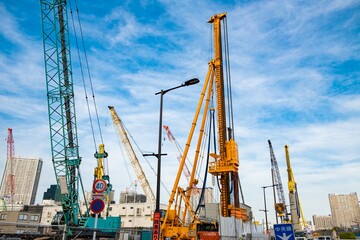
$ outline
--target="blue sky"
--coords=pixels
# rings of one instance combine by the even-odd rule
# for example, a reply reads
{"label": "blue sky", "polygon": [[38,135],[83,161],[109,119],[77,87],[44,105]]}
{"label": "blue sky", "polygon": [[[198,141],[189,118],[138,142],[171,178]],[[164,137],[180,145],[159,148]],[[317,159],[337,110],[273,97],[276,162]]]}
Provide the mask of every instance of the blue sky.
{"label": "blue sky", "polygon": [[[355,192],[359,193],[360,171],[360,3],[354,0],[320,1],[165,1],[149,1],[79,2],[79,10],[87,53],[105,144],[109,157],[110,177],[116,191],[117,201],[120,191],[127,189],[136,178],[130,165],[120,150],[120,143],[113,127],[107,106],[113,105],[143,152],[157,152],[159,97],[153,94],[163,89],[170,88],[193,77],[200,78],[200,84],[180,89],[165,95],[163,123],[169,126],[181,146],[185,145],[187,136],[212,54],[210,50],[211,40],[209,18],[216,13],[227,12],[235,130],[241,162],[239,171],[246,203],[252,207],[256,220],[263,220],[263,205],[262,186],[271,185],[269,150],[266,140],[271,139],[276,154],[287,198],[287,178],[284,145],[289,144],[292,167],[298,187],[305,218],[311,220],[312,215],[327,215],[331,213],[328,201],[328,193],[344,194]],[[41,157],[44,162],[37,202],[51,183],[55,183],[50,156],[50,151],[40,11],[39,1],[0,1],[0,15],[2,19],[0,27],[0,132],[3,139],[7,138],[7,128],[13,128],[15,143],[15,155],[25,157]],[[84,91],[81,80],[77,51],[73,40],[72,47],[80,153],[83,159],[81,169],[83,177],[90,189],[95,161]],[[165,139],[162,150],[169,155],[163,158],[163,180],[168,189],[172,189],[173,177],[177,172],[176,148]],[[139,158],[154,190],[156,179],[147,161],[156,169],[156,161],[152,158]],[[6,140],[0,146],[0,166],[5,166],[6,154]],[[162,190],[162,202],[167,203],[168,194]],[[272,206],[272,194],[268,188],[268,205]]]}

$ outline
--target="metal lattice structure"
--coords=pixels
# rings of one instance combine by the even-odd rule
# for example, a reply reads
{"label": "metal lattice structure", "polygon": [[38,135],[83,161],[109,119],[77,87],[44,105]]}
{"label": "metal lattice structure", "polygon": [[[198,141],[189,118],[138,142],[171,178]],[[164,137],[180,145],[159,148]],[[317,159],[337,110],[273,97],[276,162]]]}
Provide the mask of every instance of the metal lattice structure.
{"label": "metal lattice structure", "polygon": [[9,194],[10,198],[10,203],[12,207],[14,203],[15,188],[15,184],[14,163],[14,141],[12,131],[12,129],[8,127],[7,149],[7,164],[9,164],[10,168],[9,167],[10,171],[8,173],[6,185],[6,192]]}
{"label": "metal lattice structure", "polygon": [[79,155],[78,141],[75,110],[73,84],[69,39],[67,9],[65,0],[40,0],[41,8],[43,42],[45,66],[48,106],[52,160],[57,183],[60,188],[60,196],[66,225],[70,223],[78,225],[80,216],[79,205],[79,185],[84,193],[79,170],[81,159]]}
{"label": "metal lattice structure", "polygon": [[152,190],[144,172],[137,157],[133,148],[127,135],[126,130],[121,120],[115,110],[113,106],[109,106],[109,108],[112,118],[113,123],[117,133],[126,151],[132,166],[143,190],[148,202],[155,203],[155,196]]}
{"label": "metal lattice structure", "polygon": [[288,215],[287,211],[285,198],[284,193],[284,191],[281,178],[278,165],[273,149],[270,139],[268,141],[270,152],[271,165],[273,177],[273,183],[276,187],[278,199],[278,201],[275,205],[275,209],[276,211],[279,215],[281,219],[287,221],[288,219]]}

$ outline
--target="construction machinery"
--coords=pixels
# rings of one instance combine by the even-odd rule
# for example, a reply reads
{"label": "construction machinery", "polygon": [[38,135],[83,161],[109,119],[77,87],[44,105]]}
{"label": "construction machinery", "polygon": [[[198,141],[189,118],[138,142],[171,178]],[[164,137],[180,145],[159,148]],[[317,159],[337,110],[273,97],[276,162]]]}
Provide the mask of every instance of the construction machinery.
{"label": "construction machinery", "polygon": [[[203,144],[207,143],[207,152],[205,158],[207,171],[215,176],[219,179],[220,197],[220,212],[222,217],[231,217],[248,221],[245,209],[240,207],[239,194],[240,196],[238,171],[239,163],[237,144],[234,137],[234,130],[233,115],[231,95],[231,85],[229,69],[227,40],[226,13],[213,15],[208,22],[213,25],[214,47],[214,57],[209,63],[209,67],[191,127],[177,173],[169,200],[167,210],[165,216],[162,220],[160,239],[219,239],[218,222],[200,218],[197,213],[198,208],[192,205],[190,199],[192,192],[191,191],[198,181],[196,177],[196,173],[199,163],[203,158],[202,154]],[[195,129],[201,112],[202,112],[202,117],[199,129],[199,133],[192,165],[190,179],[186,190],[178,185],[187,159]],[[223,61],[223,48],[226,55],[224,60],[226,69],[224,78]],[[190,215],[190,221],[187,221],[187,215]],[[223,34],[225,41],[221,42]],[[215,136],[215,130],[217,130],[217,136]],[[206,183],[206,177],[204,177],[204,183]],[[224,31],[222,33],[222,24]]]}
{"label": "construction machinery", "polygon": [[278,165],[273,149],[270,139],[268,141],[270,152],[271,165],[272,175],[273,186],[276,186],[276,190],[278,199],[278,202],[275,203],[275,210],[277,214],[280,218],[282,223],[283,222],[288,222],[288,213],[287,209],[286,204],[283,187],[280,174]]}
{"label": "construction machinery", "polygon": [[131,164],[135,172],[136,176],[139,181],[143,191],[146,197],[148,202],[153,203],[155,203],[155,196],[143,170],[138,159],[132,146],[128,136],[124,125],[120,118],[116,112],[113,106],[108,106],[109,110],[111,114],[112,120],[117,133],[126,151],[129,158]]}
{"label": "construction machinery", "polygon": [[[288,179],[288,185],[289,195],[290,207],[291,221],[293,225],[294,229],[295,232],[299,232],[303,231],[306,226],[306,223],[300,202],[300,201],[297,188],[297,184],[294,177],[290,162],[290,157],[288,147],[288,145],[285,145],[285,151],[287,167]],[[300,221],[300,216],[301,218],[302,221]]]}
{"label": "construction machinery", "polygon": [[[163,127],[165,131],[170,142],[175,144],[176,147],[179,153],[179,155],[177,158],[178,161],[180,162],[182,158],[183,152],[183,151],[180,145],[175,138],[170,130],[169,126],[165,125],[163,125]],[[190,182],[190,178],[191,174],[188,166],[186,162],[185,162],[182,174],[186,177],[188,183]],[[197,193],[198,193],[196,186],[197,182],[196,182],[193,187],[195,187],[192,189],[197,191],[193,191]]]}
{"label": "construction machinery", "polygon": [[8,128],[7,147],[7,154],[6,167],[5,165],[6,172],[4,172],[4,175],[2,181],[4,183],[2,188],[1,189],[0,196],[4,202],[7,200],[8,205],[10,205],[12,210],[13,208],[14,203],[15,187],[15,175],[14,171],[15,166],[14,153],[14,141],[13,137],[12,130],[11,128]]}
{"label": "construction machinery", "polygon": [[[120,217],[111,217],[103,218],[99,217],[100,209],[92,207],[91,211],[95,214],[91,214],[88,203],[86,199],[82,179],[80,173],[80,165],[82,160],[79,154],[79,150],[73,84],[73,80],[68,27],[69,27],[66,0],[40,0],[41,10],[43,43],[48,106],[52,160],[56,179],[60,194],[60,199],[62,207],[62,211],[55,216],[53,223],[63,225],[64,223],[67,234],[74,235],[76,231],[83,232],[90,228],[92,229],[97,228],[106,235],[114,235],[120,230]],[[103,152],[98,153],[95,145],[95,159],[104,158],[107,154]],[[80,205],[81,195],[84,200],[85,210],[83,213],[80,209]],[[104,178],[105,175],[99,169],[96,178]],[[106,176],[105,180],[101,180],[100,186],[104,186],[107,180]],[[112,185],[107,184],[107,189]],[[98,203],[103,200],[97,200]]]}

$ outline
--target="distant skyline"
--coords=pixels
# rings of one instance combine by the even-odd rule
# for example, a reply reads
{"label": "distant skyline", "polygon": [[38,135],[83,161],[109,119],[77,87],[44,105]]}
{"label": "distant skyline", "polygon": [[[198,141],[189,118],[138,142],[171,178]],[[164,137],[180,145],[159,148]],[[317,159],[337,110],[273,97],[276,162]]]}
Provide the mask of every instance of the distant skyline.
{"label": "distant skyline", "polygon": [[[211,49],[212,39],[210,32],[211,25],[207,23],[211,16],[218,13],[227,12],[235,130],[235,138],[238,144],[240,160],[239,174],[246,204],[252,207],[255,220],[262,222],[264,205],[262,186],[272,185],[270,157],[267,140],[271,140],[278,162],[286,199],[288,204],[287,176],[284,145],[289,145],[291,164],[298,187],[300,199],[306,220],[312,220],[312,215],[331,215],[328,194],[348,194],[356,191],[359,197],[360,165],[360,2],[355,0],[305,1],[284,0],[280,1],[192,1],[144,0],[146,1],[79,2],[78,7],[105,148],[109,155],[108,162],[110,178],[118,201],[121,191],[134,186],[135,175],[125,152],[121,151],[119,139],[113,126],[107,106],[113,105],[142,152],[157,152],[159,105],[160,97],[154,93],[172,87],[197,76],[200,80],[199,84],[171,92],[164,97],[163,125],[168,125],[180,145],[184,148],[212,54]],[[15,149],[15,156],[42,158],[43,165],[36,202],[40,202],[44,192],[56,182],[51,159],[39,1],[0,1],[0,14],[2,21],[0,28],[0,137],[6,139],[8,127],[13,129]],[[74,74],[76,106],[80,152],[82,159],[81,172],[85,187],[90,190],[96,163],[93,155],[97,148],[93,143],[74,35],[71,29],[72,62]],[[162,179],[167,189],[171,190],[178,167],[177,149],[164,137],[162,152],[169,154],[163,157],[162,168]],[[152,157],[145,159],[137,152],[142,165],[154,192],[156,188],[156,176],[151,168],[156,169],[156,158]],[[267,187],[266,194],[269,222],[275,223],[272,189]],[[0,146],[0,169],[5,168],[6,154],[6,140]],[[161,203],[167,204],[169,195],[162,186]],[[87,89],[88,99],[92,103],[91,89]],[[94,128],[98,143],[100,143],[98,130]],[[74,9],[76,3],[68,1]],[[182,179],[181,184],[185,187],[186,180]],[[143,192],[139,184],[136,191]]]}

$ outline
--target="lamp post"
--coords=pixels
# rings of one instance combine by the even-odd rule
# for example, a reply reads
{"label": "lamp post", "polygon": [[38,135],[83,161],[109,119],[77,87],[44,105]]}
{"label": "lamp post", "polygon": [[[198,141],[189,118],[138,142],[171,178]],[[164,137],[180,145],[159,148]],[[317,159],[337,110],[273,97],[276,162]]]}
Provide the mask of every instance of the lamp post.
{"label": "lamp post", "polygon": [[262,186],[263,190],[264,204],[264,208],[265,208],[264,210],[260,210],[260,211],[264,211],[265,212],[265,216],[266,230],[266,234],[268,234],[269,230],[268,223],[267,212],[266,199],[265,189],[270,187],[274,187],[278,185],[277,184],[273,184],[273,185],[266,186]]}
{"label": "lamp post", "polygon": [[160,193],[161,171],[161,157],[162,155],[161,150],[162,128],[162,123],[163,101],[163,97],[166,93],[175,89],[179,88],[196,84],[200,82],[198,78],[195,78],[188,80],[181,84],[181,85],[155,93],[155,95],[159,95],[160,93],[160,108],[159,125],[158,146],[158,153],[156,154],[151,154],[156,156],[158,160],[157,169],[157,178],[156,199],[156,204],[154,213],[153,232],[153,238],[151,239],[160,239]]}

